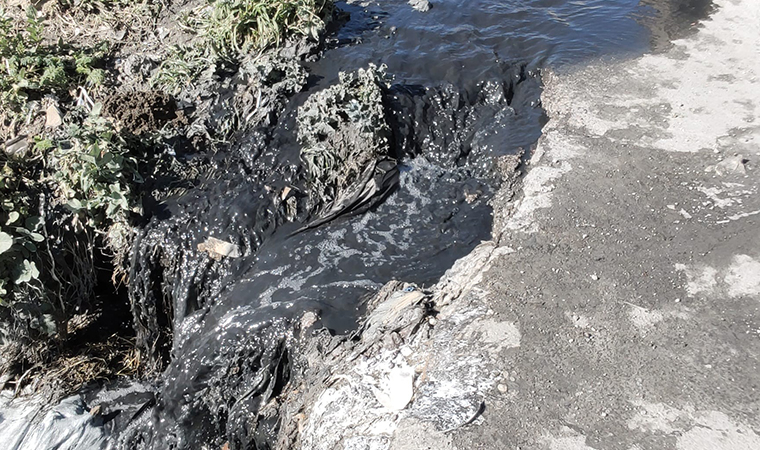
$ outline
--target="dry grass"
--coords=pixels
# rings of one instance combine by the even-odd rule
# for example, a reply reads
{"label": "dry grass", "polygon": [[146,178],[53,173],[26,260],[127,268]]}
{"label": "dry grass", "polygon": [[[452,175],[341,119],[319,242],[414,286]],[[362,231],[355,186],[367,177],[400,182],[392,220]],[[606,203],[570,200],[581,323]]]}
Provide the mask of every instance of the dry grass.
{"label": "dry grass", "polygon": [[97,342],[87,342],[84,346],[74,349],[65,349],[55,356],[51,350],[49,342],[38,342],[21,350],[20,346],[7,345],[0,348],[3,354],[0,364],[0,373],[5,379],[2,388],[13,388],[15,396],[22,396],[29,393],[44,394],[55,400],[74,392],[93,382],[106,381],[119,377],[131,377],[139,375],[142,369],[139,351],[135,348],[135,341],[113,333],[107,339]]}

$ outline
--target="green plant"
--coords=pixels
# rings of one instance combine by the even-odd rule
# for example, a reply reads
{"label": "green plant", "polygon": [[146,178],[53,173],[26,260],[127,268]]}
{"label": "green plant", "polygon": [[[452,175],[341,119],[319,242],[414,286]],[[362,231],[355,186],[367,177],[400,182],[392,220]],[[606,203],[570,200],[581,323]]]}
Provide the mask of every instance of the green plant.
{"label": "green plant", "polygon": [[321,16],[327,2],[323,0],[209,0],[209,4],[188,18],[190,25],[200,30],[201,34],[216,53],[224,58],[234,59],[238,55],[272,46],[279,45],[284,38],[292,34],[311,36],[318,40],[318,32],[325,25]]}
{"label": "green plant", "polygon": [[35,9],[29,6],[24,24],[17,24],[0,9],[0,109],[2,113],[3,125],[9,126],[13,120],[28,113],[28,101],[50,93],[66,97],[70,88],[79,85],[93,86],[102,84],[105,79],[105,71],[99,67],[109,50],[107,43],[84,49],[70,47],[60,42],[50,46],[43,42],[43,24]]}
{"label": "green plant", "polygon": [[88,225],[96,229],[105,229],[111,223],[125,220],[130,212],[140,212],[134,185],[143,182],[138,170],[137,159],[130,154],[130,149],[124,138],[114,131],[110,123],[96,116],[91,116],[81,125],[71,125],[67,138],[58,142],[49,159],[49,163],[55,170],[54,180],[57,184],[59,195],[71,210],[85,213]]}
{"label": "green plant", "polygon": [[244,55],[255,52],[262,52],[268,48],[281,45],[284,40],[293,35],[309,36],[317,40],[325,25],[325,18],[331,10],[331,0],[208,0],[207,4],[191,12],[184,17],[183,22],[187,29],[197,33],[198,38],[191,46],[175,47],[162,65],[153,80],[154,84],[175,91],[191,83],[207,68],[213,68],[217,62],[228,62],[236,65]]}
{"label": "green plant", "polygon": [[[102,285],[106,272],[115,278],[124,273],[124,258],[133,240],[133,214],[140,211],[138,160],[145,145],[154,145],[159,137],[137,139],[115,130],[113,124],[99,117],[97,103],[91,113],[75,105],[78,97],[104,98],[104,90],[98,87],[107,81],[110,45],[91,45],[84,40],[106,27],[114,32],[116,45],[140,40],[147,30],[155,30],[155,18],[164,0],[55,0],[48,2],[21,2],[46,11],[47,17],[30,6],[26,12],[10,6],[7,14],[0,8],[0,141],[13,137],[7,152],[0,149],[0,347],[0,379],[15,381],[17,387],[34,380],[28,368],[43,369],[61,379],[56,363],[81,377],[90,361],[98,361],[104,374],[116,373],[106,360],[113,357],[114,343],[104,344],[102,350],[83,349],[82,341],[67,338],[90,324],[100,308],[107,309],[114,303],[104,303],[105,295],[95,295],[110,287]],[[44,110],[50,104],[57,106],[64,123],[54,128],[43,128]],[[85,359],[66,358],[70,352],[85,355]],[[86,30],[73,36],[73,26]],[[92,379],[100,373],[87,372],[86,379]]]}
{"label": "green plant", "polygon": [[109,247],[118,270],[131,242],[130,212],[141,212],[136,185],[141,182],[134,150],[136,144],[131,145],[113,129],[112,124],[97,116],[98,104],[87,119],[77,121],[58,138],[35,138],[32,150],[23,158],[0,155],[0,305],[11,309],[16,320],[25,321],[30,329],[65,339],[67,322],[80,306],[90,304],[95,284],[95,254]]}
{"label": "green plant", "polygon": [[215,71],[215,58],[207,49],[197,46],[181,46],[175,45],[171,47],[169,54],[154,77],[152,83],[157,86],[161,86],[164,90],[176,95],[190,83],[199,78],[202,72],[206,70]]}
{"label": "green plant", "polygon": [[24,295],[30,290],[39,290],[38,246],[45,240],[41,232],[41,218],[34,213],[34,202],[35,198],[32,194],[36,189],[37,182],[29,176],[27,166],[24,162],[5,159],[0,169],[0,304],[4,304]]}

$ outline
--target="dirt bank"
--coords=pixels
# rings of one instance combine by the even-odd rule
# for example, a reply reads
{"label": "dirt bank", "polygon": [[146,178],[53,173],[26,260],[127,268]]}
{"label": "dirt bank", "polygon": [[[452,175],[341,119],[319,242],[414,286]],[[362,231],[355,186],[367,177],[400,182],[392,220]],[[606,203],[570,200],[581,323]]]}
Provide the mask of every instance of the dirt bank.
{"label": "dirt bank", "polygon": [[760,102],[757,22],[760,16],[758,3],[747,1],[717,1],[717,12],[694,35],[679,41],[667,52],[613,65],[600,65],[548,77],[544,101],[551,118],[523,181],[521,197],[512,204],[506,192],[495,203],[495,241],[484,243],[455,266],[430,294],[438,314],[424,320],[415,336],[393,339],[332,370],[323,390],[315,394],[298,417],[300,438],[309,448],[448,449],[458,448],[635,449],[744,449],[760,447],[758,412],[760,301],[760,179],[757,172]]}
{"label": "dirt bank", "polygon": [[212,159],[221,160],[246,130],[271,126],[289,99],[306,85],[305,57],[315,58],[333,11],[331,2],[273,2],[263,5],[250,1],[215,2],[203,0],[157,1],[45,1],[13,0],[0,3],[0,62],[5,69],[0,75],[0,267],[0,389],[13,388],[16,395],[50,391],[64,396],[94,381],[144,374],[155,366],[152,355],[132,330],[129,292],[132,246],[141,229],[163,210],[162,202],[184,193],[205,178],[215,179]]}

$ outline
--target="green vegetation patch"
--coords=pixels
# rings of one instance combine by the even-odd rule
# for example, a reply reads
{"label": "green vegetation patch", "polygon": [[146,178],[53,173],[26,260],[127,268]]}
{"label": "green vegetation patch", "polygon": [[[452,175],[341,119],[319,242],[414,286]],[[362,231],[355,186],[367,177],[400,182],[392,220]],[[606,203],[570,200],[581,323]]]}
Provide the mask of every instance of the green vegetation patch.
{"label": "green vegetation patch", "polygon": [[61,42],[51,45],[43,43],[43,24],[34,8],[30,7],[27,11],[25,24],[17,24],[0,9],[0,117],[2,121],[2,137],[7,138],[18,121],[23,120],[33,112],[29,104],[29,100],[38,100],[47,94],[53,94],[63,98],[71,98],[71,89],[80,86],[96,86],[102,84],[106,76],[102,62],[110,50],[107,42],[91,48],[76,48],[68,46]]}
{"label": "green vegetation patch", "polygon": [[[93,240],[102,240],[116,253],[126,251],[112,244],[124,242],[123,236],[114,235],[111,230],[114,224],[123,224],[117,228],[126,234],[128,213],[136,210],[135,184],[140,182],[136,161],[124,139],[115,133],[111,124],[98,117],[98,108],[90,113],[74,106],[73,94],[80,87],[92,88],[103,83],[107,74],[102,65],[110,49],[107,43],[90,48],[77,48],[58,42],[53,44],[45,43],[43,22],[35,8],[28,7],[24,20],[15,20],[0,10],[0,111],[3,138],[15,135],[17,125],[28,125],[37,112],[43,97],[51,95],[53,104],[68,105],[67,126],[63,126],[35,139],[31,149],[22,144],[17,152],[0,152],[0,268],[0,301],[6,306],[19,301],[40,305],[61,305],[51,308],[65,318],[64,306],[69,299],[58,299],[66,289],[60,285],[70,282],[81,286],[77,290],[78,304],[91,292],[94,281],[84,283],[88,288],[81,288],[82,281],[65,280],[96,271],[92,266]],[[76,250],[61,258],[80,268],[58,275],[52,242],[63,242],[65,236],[68,241],[81,239],[84,251]],[[55,218],[43,215],[57,209]],[[88,115],[87,119],[76,119]]]}
{"label": "green vegetation patch", "polygon": [[142,183],[142,178],[139,173],[137,159],[132,154],[124,138],[114,131],[111,123],[94,115],[81,125],[74,125],[70,127],[66,138],[59,141],[48,159],[55,171],[54,177],[59,193],[59,198],[64,199],[67,207],[76,212],[85,211],[89,227],[100,229],[111,223],[125,220],[130,212],[140,213],[134,187],[138,183]]}
{"label": "green vegetation patch", "polygon": [[39,188],[39,182],[35,180],[27,164],[12,160],[0,161],[0,305],[6,305],[15,298],[30,295],[30,291],[37,291],[41,293],[41,286],[38,281],[40,273],[37,265],[39,245],[45,241],[45,237],[41,234],[41,220],[38,214],[38,204],[35,197],[32,193]]}
{"label": "green vegetation patch", "polygon": [[[0,192],[2,196],[0,207],[0,302],[7,307],[18,301],[52,305],[56,315],[65,321],[68,303],[81,304],[90,300],[91,288],[77,289],[76,298],[60,298],[64,284],[80,284],[80,280],[66,278],[81,278],[82,273],[96,274],[93,259],[94,245],[104,245],[114,256],[125,257],[130,239],[130,214],[141,212],[138,185],[142,182],[135,150],[115,131],[110,123],[94,114],[73,125],[60,138],[38,139],[31,153],[20,157],[4,154],[0,158]],[[62,274],[56,274],[56,252],[69,255],[58,258],[78,267],[77,271],[64,270]],[[66,248],[71,245],[84,247],[84,252],[69,252]],[[52,217],[43,216],[52,211]]]}
{"label": "green vegetation patch", "polygon": [[331,0],[208,0],[207,4],[188,13],[182,20],[187,30],[198,35],[191,45],[175,45],[154,78],[154,84],[176,93],[201,76],[205,69],[213,73],[217,63],[238,64],[246,55],[263,53],[267,49],[278,46],[291,36],[306,36],[318,41],[320,33],[324,30],[326,19],[332,11]]}
{"label": "green vegetation patch", "polygon": [[278,45],[287,37],[293,35],[311,36],[318,41],[320,30],[324,27],[323,12],[327,4],[327,0],[209,0],[209,5],[188,16],[187,22],[192,28],[197,29],[207,44],[213,48],[215,53],[226,59],[235,60],[238,55]]}

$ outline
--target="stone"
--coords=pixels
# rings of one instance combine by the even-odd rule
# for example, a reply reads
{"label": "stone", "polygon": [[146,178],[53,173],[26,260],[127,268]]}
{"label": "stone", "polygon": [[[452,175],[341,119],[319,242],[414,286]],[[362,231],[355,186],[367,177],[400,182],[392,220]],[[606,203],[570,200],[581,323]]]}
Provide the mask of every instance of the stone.
{"label": "stone", "polygon": [[59,109],[55,104],[51,104],[46,111],[46,120],[45,127],[50,128],[56,128],[62,125],[63,123],[61,111]]}
{"label": "stone", "polygon": [[429,11],[432,7],[431,3],[427,0],[409,0],[409,3],[412,7],[413,8],[418,11],[423,12]]}

